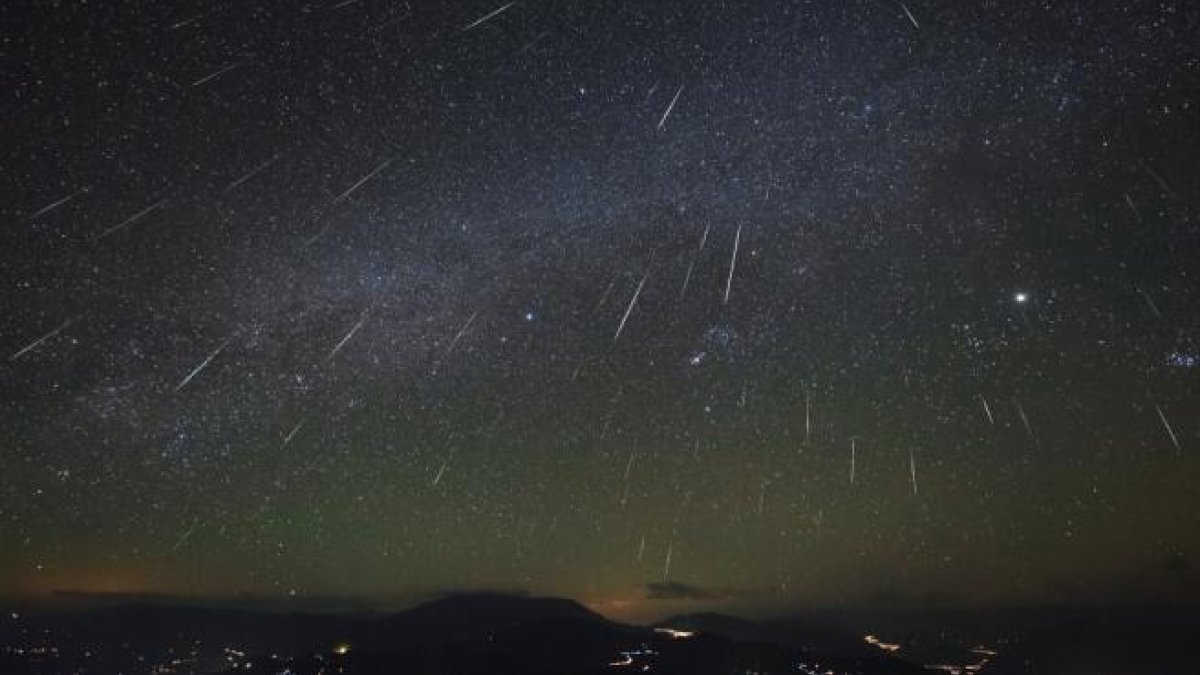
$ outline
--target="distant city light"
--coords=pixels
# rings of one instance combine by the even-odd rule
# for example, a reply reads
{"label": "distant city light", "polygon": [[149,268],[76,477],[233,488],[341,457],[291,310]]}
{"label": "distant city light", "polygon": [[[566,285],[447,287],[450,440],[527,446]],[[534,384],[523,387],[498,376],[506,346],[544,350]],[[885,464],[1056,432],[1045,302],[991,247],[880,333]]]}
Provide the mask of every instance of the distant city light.
{"label": "distant city light", "polygon": [[901,645],[893,643],[887,643],[882,641],[874,635],[869,634],[864,637],[864,641],[869,644],[873,645],[886,652],[894,652],[900,649]]}
{"label": "distant city light", "polygon": [[623,653],[621,660],[609,662],[608,665],[611,667],[625,667],[633,665],[634,661],[631,655],[627,653]]}
{"label": "distant city light", "polygon": [[659,628],[654,628],[655,632],[665,635],[674,639],[684,639],[694,636],[694,631],[674,629],[672,628],[661,627]]}
{"label": "distant city light", "polygon": [[339,655],[347,655],[350,651],[350,645],[343,643],[336,645],[333,649],[333,653]]}

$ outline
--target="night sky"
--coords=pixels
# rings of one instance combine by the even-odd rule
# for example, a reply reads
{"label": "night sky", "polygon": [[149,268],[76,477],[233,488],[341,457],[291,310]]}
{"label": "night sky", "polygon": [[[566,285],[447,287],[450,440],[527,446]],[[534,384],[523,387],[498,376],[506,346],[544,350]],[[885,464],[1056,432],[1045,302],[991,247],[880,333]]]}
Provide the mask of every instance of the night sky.
{"label": "night sky", "polygon": [[3,2],[0,171],[0,595],[44,596],[54,591],[392,603],[446,590],[515,590],[577,598],[615,616],[692,606],[798,607],[1200,599],[1200,8],[1190,2],[640,1]]}

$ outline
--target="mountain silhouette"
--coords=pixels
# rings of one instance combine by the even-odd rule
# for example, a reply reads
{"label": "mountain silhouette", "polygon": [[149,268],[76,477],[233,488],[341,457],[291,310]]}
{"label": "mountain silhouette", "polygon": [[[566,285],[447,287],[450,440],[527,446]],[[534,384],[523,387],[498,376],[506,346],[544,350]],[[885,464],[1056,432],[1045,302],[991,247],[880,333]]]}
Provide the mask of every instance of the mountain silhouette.
{"label": "mountain silhouette", "polygon": [[690,626],[700,631],[687,636],[614,622],[571,600],[496,594],[453,594],[393,614],[294,614],[248,610],[144,605],[34,614],[0,624],[0,646],[41,641],[61,649],[52,661],[16,658],[11,652],[3,654],[2,673],[24,675],[71,671],[149,673],[154,665],[182,658],[188,668],[174,672],[314,675],[321,672],[367,675],[390,673],[479,675],[649,672],[697,675],[734,672],[795,672],[799,663],[847,673],[922,673],[918,667],[878,654],[857,655],[813,646],[815,633],[801,643],[772,642],[770,630],[751,630],[756,624],[718,615],[678,616],[671,627]]}
{"label": "mountain silhouette", "polygon": [[861,658],[878,656],[878,650],[865,643],[862,635],[801,618],[786,618],[761,621],[754,621],[713,612],[707,612],[675,616],[658,622],[656,626],[678,628],[701,631],[737,641],[781,644],[834,656]]}

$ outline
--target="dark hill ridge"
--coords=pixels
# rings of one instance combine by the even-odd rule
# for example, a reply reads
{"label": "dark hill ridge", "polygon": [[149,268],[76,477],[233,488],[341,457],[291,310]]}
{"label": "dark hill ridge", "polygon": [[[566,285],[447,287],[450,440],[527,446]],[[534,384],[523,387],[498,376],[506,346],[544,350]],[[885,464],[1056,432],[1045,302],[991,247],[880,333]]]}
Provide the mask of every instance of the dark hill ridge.
{"label": "dark hill ridge", "polygon": [[[797,663],[820,663],[836,672],[881,673],[917,673],[921,669],[877,654],[846,658],[835,653],[760,640],[747,633],[741,641],[706,632],[678,640],[652,629],[615,623],[571,600],[491,594],[450,595],[389,615],[288,614],[246,610],[158,606],[126,606],[82,611],[33,614],[0,621],[0,647],[15,645],[33,646],[39,639],[64,649],[62,659],[35,667],[5,655],[0,672],[36,674],[69,671],[149,673],[152,665],[198,651],[196,673],[230,672],[225,646],[249,653],[236,671],[245,675],[289,671],[296,675],[326,672],[334,660],[346,675],[383,673],[538,674],[641,672],[678,673],[795,672]],[[336,645],[347,645],[349,653],[335,654]]]}
{"label": "dark hill ridge", "polygon": [[851,655],[876,649],[862,641],[866,631],[875,632],[889,641],[904,645],[898,655],[915,663],[976,663],[982,658],[973,647],[999,652],[990,658],[983,672],[992,675],[1119,673],[1123,675],[1156,675],[1169,672],[1196,672],[1194,642],[1200,631],[1200,613],[1192,606],[1117,606],[1104,606],[910,609],[898,608],[817,611],[802,615],[754,621],[713,613],[678,616],[663,620],[657,625],[706,631],[740,642],[766,642],[810,649],[829,655]]}
{"label": "dark hill ridge", "polygon": [[[263,611],[254,609],[141,603],[72,611],[54,611],[30,614],[27,618],[68,637],[104,644],[126,642],[136,645],[156,646],[201,637],[205,642],[293,651],[323,650],[338,642],[385,647],[398,643],[459,640],[553,624],[587,627],[593,630],[624,632],[637,629],[612,622],[572,600],[491,593],[447,595],[392,614]],[[11,642],[20,630],[21,622],[0,622],[0,640]]]}
{"label": "dark hill ridge", "polygon": [[717,633],[700,632],[688,638],[677,639],[653,629],[615,623],[570,600],[487,595],[448,596],[371,624],[372,635],[346,657],[347,672],[373,675],[377,673],[543,674],[649,672],[696,675],[738,672],[797,672],[797,663],[819,664],[838,673],[896,674],[925,672],[918,667],[869,651],[856,657],[751,639],[735,641]]}
{"label": "dark hill ridge", "polygon": [[363,648],[382,651],[408,645],[458,644],[479,641],[492,642],[523,639],[527,635],[553,636],[558,640],[571,640],[580,645],[599,641],[607,648],[614,644],[650,635],[646,629],[615,623],[572,600],[489,594],[454,595],[424,603],[406,611],[367,623],[356,635]]}
{"label": "dark hill ridge", "polygon": [[249,649],[284,648],[291,650],[327,648],[329,636],[342,634],[367,620],[363,618],[321,614],[280,613],[239,609],[138,604],[97,609],[23,614],[20,621],[7,620],[0,624],[0,642],[11,645],[33,626],[76,644],[88,643],[102,645],[127,643],[139,648],[150,649],[186,644],[198,638],[209,644],[242,645]]}
{"label": "dark hill ridge", "polygon": [[753,621],[719,613],[708,612],[676,616],[657,622],[655,626],[702,631],[737,641],[781,644],[835,656],[858,658],[878,656],[878,650],[865,643],[862,635],[828,625],[798,618],[779,619],[767,621]]}
{"label": "dark hill ridge", "polygon": [[570,620],[615,625],[604,617],[569,599],[532,597],[496,594],[456,594],[427,602],[385,619],[384,622],[407,623],[429,627],[453,628],[463,623],[466,617],[471,624],[481,625],[508,626]]}

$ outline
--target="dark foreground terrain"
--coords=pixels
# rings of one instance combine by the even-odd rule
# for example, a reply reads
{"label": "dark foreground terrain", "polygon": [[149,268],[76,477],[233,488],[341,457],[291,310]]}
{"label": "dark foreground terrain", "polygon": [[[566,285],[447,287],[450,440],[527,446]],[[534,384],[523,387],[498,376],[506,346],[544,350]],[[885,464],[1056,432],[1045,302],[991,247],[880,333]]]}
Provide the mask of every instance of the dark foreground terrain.
{"label": "dark foreground terrain", "polygon": [[935,673],[1038,674],[1191,672],[1190,641],[1200,628],[1196,613],[1178,609],[1062,610],[813,613],[758,623],[713,613],[675,617],[648,628],[615,623],[569,600],[492,595],[463,595],[442,598],[393,615],[305,614],[144,604],[83,610],[42,612],[6,609],[0,628],[0,673],[18,675],[69,673],[105,674],[228,673],[307,675],[323,674],[435,673],[741,673],[872,674]]}

